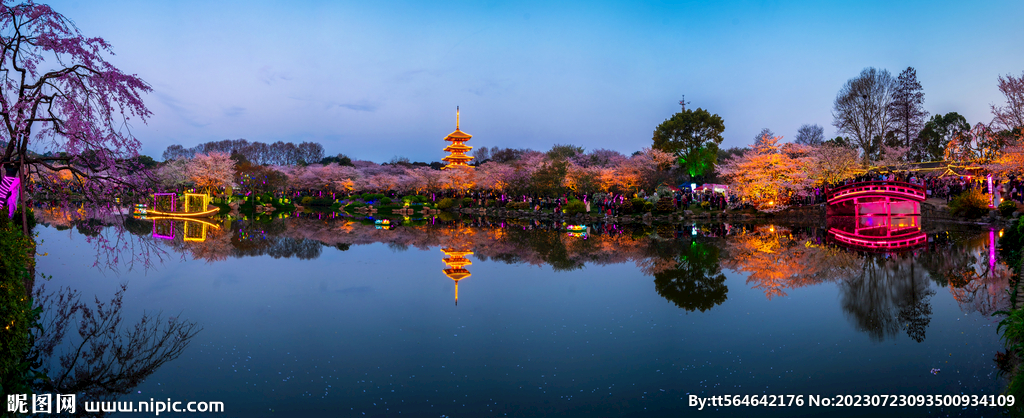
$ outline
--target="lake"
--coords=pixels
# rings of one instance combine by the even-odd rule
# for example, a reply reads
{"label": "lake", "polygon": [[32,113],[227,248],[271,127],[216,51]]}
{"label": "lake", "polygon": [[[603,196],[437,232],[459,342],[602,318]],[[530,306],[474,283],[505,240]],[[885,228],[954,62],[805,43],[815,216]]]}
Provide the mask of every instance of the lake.
{"label": "lake", "polygon": [[[209,223],[126,220],[123,235],[101,224],[76,227],[54,217],[38,227],[38,271],[53,278],[35,282],[49,293],[64,286],[81,292],[83,301],[110,300],[123,283],[127,285],[119,311],[127,328],[147,312],[194,322],[201,328],[178,358],[165,363],[119,400],[221,401],[226,416],[439,416],[443,417],[534,416],[673,416],[697,414],[689,396],[746,395],[857,395],[999,395],[1006,385],[993,360],[1002,348],[992,313],[1009,306],[1007,268],[994,257],[999,227],[921,223],[928,239],[911,247],[882,250],[856,247],[837,240],[826,225],[777,223],[656,225],[572,225],[476,218],[394,219],[383,225],[372,220],[312,213],[294,217],[218,220]],[[1001,410],[987,407],[708,407],[701,414],[759,416],[920,416],[933,415],[996,416]],[[97,250],[96,237],[106,237],[120,252]]]}

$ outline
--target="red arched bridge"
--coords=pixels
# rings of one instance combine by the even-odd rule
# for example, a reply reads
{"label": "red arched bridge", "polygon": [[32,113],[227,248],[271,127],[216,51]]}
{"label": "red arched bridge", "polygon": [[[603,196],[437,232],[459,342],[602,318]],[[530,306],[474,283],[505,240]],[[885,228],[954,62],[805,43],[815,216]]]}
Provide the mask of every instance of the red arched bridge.
{"label": "red arched bridge", "polygon": [[920,186],[909,183],[893,181],[866,181],[844,185],[830,190],[826,195],[828,206],[828,214],[832,215],[849,216],[892,214],[905,214],[909,215],[920,214],[920,205],[927,197],[924,189]]}
{"label": "red arched bridge", "polygon": [[924,188],[910,183],[889,181],[869,181],[849,184],[830,190],[827,195],[829,233],[832,239],[842,244],[872,251],[891,251],[911,248],[927,243],[927,235],[921,230],[920,215],[920,203],[927,198]]}

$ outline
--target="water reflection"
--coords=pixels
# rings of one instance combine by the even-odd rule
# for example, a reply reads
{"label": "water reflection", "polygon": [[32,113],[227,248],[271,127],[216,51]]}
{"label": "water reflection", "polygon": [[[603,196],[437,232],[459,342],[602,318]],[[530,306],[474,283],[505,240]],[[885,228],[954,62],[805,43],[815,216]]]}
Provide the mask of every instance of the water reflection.
{"label": "water reflection", "polygon": [[207,237],[207,233],[209,229],[220,229],[220,225],[203,219],[199,219],[172,217],[159,217],[147,217],[142,220],[149,220],[153,222],[153,228],[152,237],[158,239],[173,240],[175,236],[176,222],[181,224],[183,230],[182,239],[187,242],[205,242]]}
{"label": "water reflection", "polygon": [[873,197],[849,200],[842,203],[852,206],[852,216],[834,216],[837,211],[835,205],[831,205],[832,213],[828,218],[829,233],[831,238],[844,245],[859,249],[882,251],[902,251],[926,243],[928,237],[922,230],[919,202],[910,200],[892,200],[888,197]]}
{"label": "water reflection", "polygon": [[[932,315],[931,299],[937,288],[947,287],[964,312],[992,313],[1009,303],[1004,293],[1010,275],[1004,265],[994,262],[994,230],[978,235],[976,231],[945,231],[926,234],[919,217],[885,216],[830,218],[827,227],[721,223],[688,225],[628,226],[605,224],[586,225],[586,237],[559,224],[536,221],[497,221],[480,218],[413,220],[391,219],[386,230],[376,220],[340,217],[327,219],[301,216],[287,219],[221,221],[222,225],[208,225],[187,220],[160,220],[146,233],[170,249],[187,256],[212,262],[232,257],[266,256],[315,260],[328,246],[344,251],[355,245],[382,243],[395,250],[441,248],[444,274],[455,283],[455,301],[457,305],[459,282],[469,277],[470,255],[481,261],[550,266],[555,271],[573,271],[592,265],[633,263],[645,274],[654,277],[654,291],[687,312],[705,312],[727,301],[726,270],[742,274],[750,288],[761,291],[768,300],[787,296],[795,289],[831,282],[840,288],[840,306],[852,325],[879,342],[903,333],[916,341],[923,341]],[[837,231],[874,239],[914,236],[913,245],[861,245],[836,239]],[[189,240],[189,228],[203,227],[204,241]]]}
{"label": "water reflection", "polygon": [[921,268],[911,252],[895,257],[864,257],[856,274],[840,282],[841,305],[846,316],[857,329],[866,333],[877,341],[894,338],[902,329],[912,340],[923,342],[932,311],[929,298],[936,293],[930,288],[926,270]]}
{"label": "water reflection", "polygon": [[[167,318],[145,312],[135,324],[126,323],[121,311],[127,284],[122,284],[110,301],[103,303],[97,298],[94,303],[83,302],[80,292],[65,287],[50,293],[41,285],[34,290],[33,295],[39,319],[32,331],[32,345],[22,361],[27,369],[25,375],[25,387],[15,384],[8,388],[36,393],[65,394],[76,394],[78,404],[74,416],[102,416],[111,411],[86,411],[86,402],[112,402],[129,393],[165,364],[179,357],[201,328],[194,322],[173,317]],[[53,416],[63,416],[54,405]],[[3,382],[8,385],[17,382]]]}
{"label": "water reflection", "polygon": [[442,259],[447,268],[443,270],[444,274],[455,283],[455,304],[458,305],[458,287],[459,281],[467,278],[472,275],[465,267],[473,263],[465,257],[474,253],[467,250],[460,250],[452,248],[444,248],[440,251],[446,256]]}
{"label": "water reflection", "polygon": [[676,255],[666,254],[667,268],[658,268],[653,272],[655,288],[659,295],[688,311],[706,311],[725,302],[729,288],[725,284],[726,278],[722,271],[719,259],[720,255],[720,248],[708,239],[695,239],[687,245],[680,245]]}

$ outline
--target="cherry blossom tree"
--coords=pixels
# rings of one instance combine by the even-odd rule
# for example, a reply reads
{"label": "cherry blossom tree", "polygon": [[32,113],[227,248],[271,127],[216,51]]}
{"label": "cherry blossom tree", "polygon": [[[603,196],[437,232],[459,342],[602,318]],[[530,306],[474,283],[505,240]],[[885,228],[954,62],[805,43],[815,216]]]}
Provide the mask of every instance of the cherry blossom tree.
{"label": "cherry blossom tree", "polygon": [[[54,171],[69,170],[77,175],[79,198],[94,203],[109,202],[118,192],[141,186],[145,173],[135,161],[141,143],[132,135],[130,123],[135,119],[144,122],[151,114],[144,104],[140,94],[151,91],[151,87],[136,75],[126,74],[105,60],[105,55],[112,55],[111,45],[101,38],[84,36],[71,20],[44,5],[30,2],[15,5],[5,0],[0,6],[0,103],[0,138],[7,145],[0,153],[0,165],[17,166],[23,179],[27,178],[27,172],[44,168]],[[54,152],[48,156],[29,153],[30,144],[36,150],[45,149]],[[28,233],[26,222],[23,233]]]}
{"label": "cherry blossom tree", "polygon": [[828,144],[824,144],[815,148],[806,170],[808,176],[818,184],[834,184],[855,176],[861,168],[861,161],[856,149]]}
{"label": "cherry blossom tree", "polygon": [[999,75],[998,80],[998,85],[1000,92],[1007,98],[1007,104],[1004,106],[991,105],[991,110],[994,116],[993,125],[1002,130],[1013,130],[1017,128],[1024,128],[1024,72],[1019,78],[1009,74],[1004,77]]}
{"label": "cherry blossom tree", "polygon": [[991,163],[985,166],[986,169],[998,174],[1005,175],[1013,174],[1019,176],[1024,174],[1024,132],[1021,130],[1016,130],[1014,136]]}
{"label": "cherry blossom tree", "polygon": [[510,165],[489,161],[477,167],[474,174],[474,178],[475,186],[482,189],[488,189],[500,192],[507,191],[508,187],[507,180],[511,171],[515,169]]}
{"label": "cherry blossom tree", "polygon": [[961,132],[954,136],[946,146],[945,155],[946,160],[962,162],[970,162],[987,163],[996,159],[1005,142],[1005,138],[989,126],[983,123],[978,123],[968,132]]}
{"label": "cherry blossom tree", "polygon": [[474,186],[473,168],[457,167],[453,167],[442,172],[442,180],[446,187],[463,194]]}
{"label": "cherry blossom tree", "polygon": [[617,185],[626,191],[635,192],[644,187],[653,188],[662,178],[658,175],[670,169],[675,158],[672,154],[656,149],[646,148],[639,153],[624,161],[616,167],[615,174]]}
{"label": "cherry blossom tree", "polygon": [[208,154],[198,154],[188,163],[188,175],[196,184],[196,186],[209,192],[213,193],[216,189],[232,185],[232,180],[235,175],[234,162],[228,154],[220,152],[212,152]]}
{"label": "cherry blossom tree", "polygon": [[439,170],[435,170],[429,167],[419,167],[409,171],[409,175],[413,179],[410,184],[417,193],[421,193],[436,192],[442,189],[443,185],[442,176],[442,172]]}
{"label": "cherry blossom tree", "polygon": [[882,144],[880,151],[879,159],[874,162],[875,166],[888,172],[898,172],[908,169],[911,162],[907,160],[908,153],[912,147],[904,146],[890,146]]}
{"label": "cherry blossom tree", "polygon": [[156,177],[159,185],[166,189],[176,189],[185,185],[191,181],[188,172],[188,168],[189,160],[184,158],[172,160],[167,162],[162,166],[156,170]]}
{"label": "cherry blossom tree", "polygon": [[288,180],[287,175],[268,166],[256,165],[244,163],[236,167],[235,181],[242,189],[244,193],[264,193],[276,191],[284,188]]}
{"label": "cherry blossom tree", "polygon": [[565,182],[566,187],[575,192],[587,194],[608,189],[603,186],[602,179],[602,168],[597,166],[587,167],[580,166],[572,163],[569,167]]}
{"label": "cherry blossom tree", "polygon": [[809,183],[807,174],[803,167],[807,162],[783,152],[778,142],[782,137],[766,138],[753,146],[751,151],[727,160],[721,169],[721,175],[730,181],[734,193],[761,210],[773,210],[785,206],[797,192],[804,189]]}

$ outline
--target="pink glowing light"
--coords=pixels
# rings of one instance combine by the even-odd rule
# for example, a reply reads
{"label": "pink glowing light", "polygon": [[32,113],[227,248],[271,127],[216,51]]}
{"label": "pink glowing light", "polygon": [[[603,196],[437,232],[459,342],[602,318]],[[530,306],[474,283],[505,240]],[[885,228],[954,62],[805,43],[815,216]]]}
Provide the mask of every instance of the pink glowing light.
{"label": "pink glowing light", "polygon": [[175,212],[176,208],[177,194],[175,193],[154,193],[154,210],[158,209],[157,208],[157,204],[158,196],[171,196],[170,203],[171,201],[171,207],[169,212]]}

